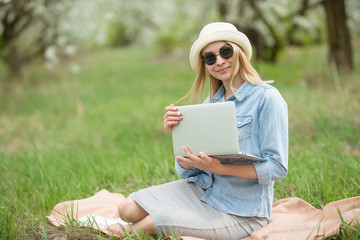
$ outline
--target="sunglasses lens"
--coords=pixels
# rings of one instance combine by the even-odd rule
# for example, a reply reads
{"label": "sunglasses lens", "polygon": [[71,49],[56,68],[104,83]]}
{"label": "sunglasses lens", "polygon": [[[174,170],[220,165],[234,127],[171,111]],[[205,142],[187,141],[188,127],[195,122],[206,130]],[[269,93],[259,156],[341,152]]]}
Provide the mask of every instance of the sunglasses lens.
{"label": "sunglasses lens", "polygon": [[204,64],[210,65],[214,64],[216,61],[216,55],[210,52],[208,53],[206,53],[203,57],[203,61],[206,63]]}
{"label": "sunglasses lens", "polygon": [[233,50],[231,46],[226,45],[224,46],[220,49],[220,56],[225,59],[228,59],[232,57],[233,55]]}
{"label": "sunglasses lens", "polygon": [[[225,59],[228,59],[232,57],[233,55],[233,50],[231,46],[227,45],[226,45],[220,48],[220,56]],[[216,61],[218,56],[211,52],[206,52],[202,58],[202,59],[205,63],[205,64],[209,65],[213,65]]]}

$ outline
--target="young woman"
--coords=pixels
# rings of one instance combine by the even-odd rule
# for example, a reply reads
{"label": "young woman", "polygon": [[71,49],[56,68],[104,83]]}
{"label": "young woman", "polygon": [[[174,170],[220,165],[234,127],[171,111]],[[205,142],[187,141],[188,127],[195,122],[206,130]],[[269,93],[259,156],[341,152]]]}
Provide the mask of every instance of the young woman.
{"label": "young woman", "polygon": [[[164,236],[172,234],[199,237],[207,239],[240,239],[250,235],[252,231],[266,225],[270,217],[273,198],[274,181],[281,179],[287,175],[288,161],[288,129],[287,104],[276,89],[262,80],[250,63],[252,49],[248,38],[231,24],[219,22],[206,25],[202,30],[190,51],[190,63],[197,76],[192,88],[185,97],[190,96],[192,102],[198,93],[202,94],[206,78],[210,79],[210,96],[205,100],[205,104],[227,101],[235,101],[238,130],[238,136],[239,145],[242,151],[265,158],[265,162],[238,165],[230,164],[221,164],[219,160],[209,156],[205,153],[195,154],[184,148],[187,157],[177,156],[175,162],[176,171],[185,179],[141,190],[132,194],[121,203],[118,209],[120,217],[132,223],[132,229],[138,232],[143,232],[154,235],[160,234]],[[182,117],[180,113],[174,105],[165,107],[164,126],[167,131],[171,132],[174,125],[181,124]],[[124,228],[130,230],[129,225]]]}

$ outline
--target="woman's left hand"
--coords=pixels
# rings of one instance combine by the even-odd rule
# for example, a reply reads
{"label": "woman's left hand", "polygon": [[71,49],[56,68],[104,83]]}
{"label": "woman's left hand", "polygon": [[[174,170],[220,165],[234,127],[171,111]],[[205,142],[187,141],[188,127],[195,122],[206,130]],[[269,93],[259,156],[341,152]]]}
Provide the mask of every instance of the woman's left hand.
{"label": "woman's left hand", "polygon": [[184,146],[184,150],[186,154],[187,157],[177,156],[176,158],[180,165],[184,164],[183,165],[195,167],[201,170],[211,171],[213,172],[217,172],[221,166],[221,163],[219,159],[212,157],[208,156],[206,153],[202,152],[199,153],[200,156],[195,155],[192,153],[190,151],[186,146]]}

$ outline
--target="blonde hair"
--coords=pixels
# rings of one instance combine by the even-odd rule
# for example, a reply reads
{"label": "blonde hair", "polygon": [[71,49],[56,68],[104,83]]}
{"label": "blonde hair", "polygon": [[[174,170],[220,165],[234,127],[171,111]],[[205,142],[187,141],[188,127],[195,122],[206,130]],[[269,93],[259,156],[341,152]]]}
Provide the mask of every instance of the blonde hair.
{"label": "blonde hair", "polygon": [[[231,70],[230,86],[232,86],[233,81],[234,77],[237,73],[234,71],[239,63],[240,65],[239,72],[242,79],[247,82],[254,84],[271,83],[275,82],[273,80],[263,81],[250,62],[242,49],[236,43],[226,41],[226,43],[232,47],[234,52],[233,55],[233,62]],[[203,62],[201,56],[197,64],[199,71],[198,71],[194,82],[190,90],[184,97],[180,98],[177,102],[181,101],[189,97],[190,97],[189,101],[191,105],[194,101],[199,91],[198,101],[199,103],[204,91],[206,79],[208,75],[210,80],[209,94],[211,100],[222,85],[222,81],[212,76],[207,70]],[[232,88],[233,94],[238,89]]]}

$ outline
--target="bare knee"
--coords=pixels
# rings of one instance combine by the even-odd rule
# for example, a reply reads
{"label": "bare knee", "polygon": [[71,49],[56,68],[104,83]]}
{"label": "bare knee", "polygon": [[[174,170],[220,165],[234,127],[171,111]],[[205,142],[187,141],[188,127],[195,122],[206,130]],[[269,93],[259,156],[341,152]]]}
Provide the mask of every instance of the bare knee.
{"label": "bare knee", "polygon": [[148,214],[144,209],[131,198],[129,197],[128,197],[122,201],[118,207],[118,211],[120,218],[121,218],[126,221],[131,222],[136,222],[146,217]]}
{"label": "bare knee", "polygon": [[131,212],[130,210],[132,206],[134,200],[132,200],[132,199],[128,197],[122,201],[118,207],[118,211],[119,215],[122,219],[128,220],[131,216],[130,212]]}

